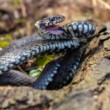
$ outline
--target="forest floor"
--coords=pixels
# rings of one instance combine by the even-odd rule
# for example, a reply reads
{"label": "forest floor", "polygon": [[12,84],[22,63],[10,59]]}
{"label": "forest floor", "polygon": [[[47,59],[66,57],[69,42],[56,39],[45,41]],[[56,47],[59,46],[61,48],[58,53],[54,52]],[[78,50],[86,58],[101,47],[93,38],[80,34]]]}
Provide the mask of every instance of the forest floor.
{"label": "forest floor", "polygon": [[101,0],[64,0],[57,1],[55,0],[48,0],[45,3],[45,0],[41,0],[38,2],[34,0],[1,0],[0,3],[0,45],[1,49],[7,46],[12,40],[20,38],[24,36],[30,35],[35,32],[36,32],[36,28],[34,27],[34,23],[38,20],[48,16],[58,15],[65,15],[66,19],[64,23],[70,22],[74,20],[91,20],[97,25],[107,25],[107,32],[103,33],[96,38],[92,40],[87,49],[85,54],[87,55],[83,61],[78,71],[77,70],[77,75],[73,78],[72,82],[68,85],[59,90],[46,90],[40,91],[42,90],[36,90],[30,87],[20,87],[4,86],[0,86],[0,110],[37,110],[68,110],[66,109],[73,110],[110,110],[110,20],[109,22],[110,16],[110,1],[108,0],[105,1]]}

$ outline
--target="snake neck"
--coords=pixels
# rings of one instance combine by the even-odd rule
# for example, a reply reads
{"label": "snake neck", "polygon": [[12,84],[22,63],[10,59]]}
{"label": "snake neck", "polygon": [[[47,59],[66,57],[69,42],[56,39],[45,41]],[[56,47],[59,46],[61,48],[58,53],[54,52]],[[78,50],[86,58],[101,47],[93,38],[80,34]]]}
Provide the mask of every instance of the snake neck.
{"label": "snake neck", "polygon": [[70,39],[68,40],[73,39],[77,39],[82,42],[87,43],[92,37],[93,39],[93,37],[95,34],[96,29],[94,25],[90,22],[86,21],[77,21],[79,22],[74,22],[66,24],[62,26],[63,33],[61,34],[55,35],[57,34],[51,34],[48,32],[47,32],[39,27],[38,30],[39,35],[43,38],[46,39],[53,40],[55,40],[64,39],[62,40],[66,39]]}

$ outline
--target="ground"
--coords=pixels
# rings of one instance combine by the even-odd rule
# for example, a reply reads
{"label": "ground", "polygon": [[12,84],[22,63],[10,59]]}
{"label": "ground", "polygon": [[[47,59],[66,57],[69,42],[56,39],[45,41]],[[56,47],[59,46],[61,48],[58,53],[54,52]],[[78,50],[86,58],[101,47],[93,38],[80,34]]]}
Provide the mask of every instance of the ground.
{"label": "ground", "polygon": [[[24,87],[0,86],[0,109],[7,110],[11,110],[15,109],[20,110],[37,110],[35,109],[42,110],[40,109],[49,110],[68,110],[66,109],[73,110],[109,110],[110,106],[110,50],[110,35],[109,31],[110,31],[109,21],[110,15],[109,16],[110,11],[109,0],[104,1],[102,0],[84,0],[82,3],[82,0],[64,0],[56,1],[56,0],[45,2],[45,0],[41,0],[40,2],[36,2],[36,5],[34,0],[15,0],[13,3],[13,0],[7,0],[2,2],[0,2],[1,6],[0,7],[1,16],[0,21],[0,37],[1,41],[6,41],[7,35],[11,37],[11,42],[13,38],[14,39],[18,39],[25,35],[29,35],[36,31],[34,27],[35,21],[42,18],[47,16],[51,16],[57,14],[63,14],[68,19],[64,23],[74,20],[83,19],[90,19],[94,21],[98,25],[102,24],[107,25],[108,29],[108,33],[101,34],[98,38],[93,39],[86,51],[81,65],[75,76],[70,84],[59,90],[48,91],[46,90],[42,91],[40,90],[36,90],[30,87]],[[9,7],[8,9],[7,11],[7,7]],[[10,39],[7,40],[10,41]]]}

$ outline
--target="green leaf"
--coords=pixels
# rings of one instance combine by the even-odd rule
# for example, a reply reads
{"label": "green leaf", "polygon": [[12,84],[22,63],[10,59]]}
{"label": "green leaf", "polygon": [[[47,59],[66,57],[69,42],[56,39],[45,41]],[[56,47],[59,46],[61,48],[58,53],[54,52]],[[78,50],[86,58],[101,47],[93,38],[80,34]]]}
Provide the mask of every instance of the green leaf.
{"label": "green leaf", "polygon": [[13,40],[11,35],[7,34],[6,36],[5,34],[5,39],[7,40],[11,40],[9,41]]}
{"label": "green leaf", "polygon": [[0,41],[0,47],[4,48],[8,46],[9,44],[9,42],[5,41]]}
{"label": "green leaf", "polygon": [[29,75],[32,77],[37,77],[41,74],[42,68],[39,67],[38,69],[34,69],[29,72]]}
{"label": "green leaf", "polygon": [[29,73],[30,76],[33,77],[38,77],[41,73],[46,64],[53,59],[56,55],[48,55],[46,56],[41,57],[37,58],[36,59],[36,66],[39,68],[31,70]]}
{"label": "green leaf", "polygon": [[55,58],[56,55],[49,55],[41,57],[40,57],[36,59],[36,66],[40,66],[44,67],[46,64],[54,58]]}
{"label": "green leaf", "polygon": [[11,35],[7,34],[5,36],[1,36],[0,39],[0,47],[3,48],[7,47],[10,43],[10,41],[14,40],[13,39]]}

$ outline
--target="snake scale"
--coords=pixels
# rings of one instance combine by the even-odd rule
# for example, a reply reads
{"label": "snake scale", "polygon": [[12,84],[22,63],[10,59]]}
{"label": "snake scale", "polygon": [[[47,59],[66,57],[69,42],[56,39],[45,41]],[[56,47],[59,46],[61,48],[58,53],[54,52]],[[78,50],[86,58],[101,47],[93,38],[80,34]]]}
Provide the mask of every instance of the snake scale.
{"label": "snake scale", "polygon": [[[36,22],[35,25],[37,28],[38,33],[36,33],[30,36],[24,37],[18,40],[12,42],[7,48],[3,49],[4,50],[0,52],[0,84],[3,85],[25,86],[29,86],[33,87],[37,89],[59,89],[66,85],[71,81],[77,70],[80,64],[80,62],[84,49],[81,48],[86,45],[90,40],[94,38],[96,30],[96,29],[92,22],[88,21],[77,21],[69,23],[66,24],[62,26],[57,25],[55,24],[59,23],[64,20],[65,16],[61,16],[57,15],[59,16],[48,17],[50,18],[45,18]],[[51,54],[55,54],[56,53],[62,53],[62,56],[59,57],[48,63],[45,67],[41,74],[37,79],[35,78],[30,77],[27,75],[22,73],[22,72],[12,69],[14,68],[18,65],[22,64],[28,60],[36,55],[37,56],[42,56]]]}

